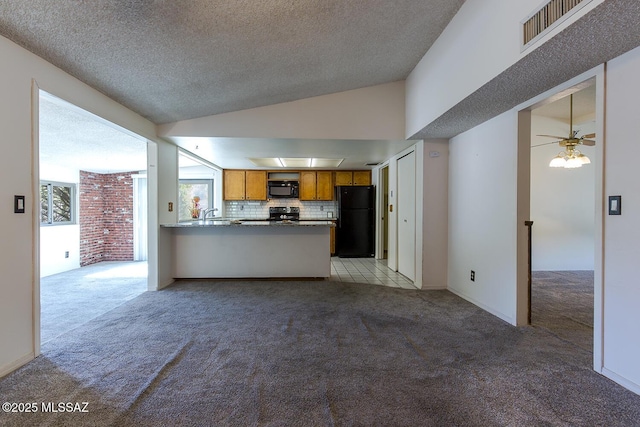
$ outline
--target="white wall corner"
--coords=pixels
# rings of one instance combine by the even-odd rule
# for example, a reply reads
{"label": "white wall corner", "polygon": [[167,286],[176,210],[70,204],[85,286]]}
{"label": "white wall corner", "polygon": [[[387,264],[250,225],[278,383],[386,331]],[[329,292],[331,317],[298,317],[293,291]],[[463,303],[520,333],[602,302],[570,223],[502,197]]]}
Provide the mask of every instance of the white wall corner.
{"label": "white wall corner", "polygon": [[416,238],[415,251],[415,264],[416,268],[414,284],[418,289],[423,289],[425,281],[424,227],[424,221],[425,213],[423,207],[424,207],[425,191],[424,192],[425,160],[424,156],[425,146],[424,141],[420,140],[414,145],[415,151],[416,166],[415,187],[415,206],[416,210],[415,215]]}
{"label": "white wall corner", "polygon": [[529,271],[529,229],[524,222],[530,220],[530,203],[531,131],[531,111],[527,110],[518,111],[517,120],[517,203],[516,236],[517,258],[515,304],[515,323],[519,326],[528,324],[528,317],[529,297],[528,293]]}
{"label": "white wall corner", "polygon": [[5,376],[24,365],[33,360],[36,356],[34,352],[29,353],[24,355],[18,358],[10,363],[0,366],[0,378]]}
{"label": "white wall corner", "polygon": [[448,261],[448,183],[449,153],[448,140],[444,139],[423,140],[420,157],[422,161],[421,176],[416,178],[422,183],[422,201],[417,206],[422,213],[418,220],[422,227],[422,233],[417,231],[417,235],[422,236],[421,242],[422,289],[447,289]]}

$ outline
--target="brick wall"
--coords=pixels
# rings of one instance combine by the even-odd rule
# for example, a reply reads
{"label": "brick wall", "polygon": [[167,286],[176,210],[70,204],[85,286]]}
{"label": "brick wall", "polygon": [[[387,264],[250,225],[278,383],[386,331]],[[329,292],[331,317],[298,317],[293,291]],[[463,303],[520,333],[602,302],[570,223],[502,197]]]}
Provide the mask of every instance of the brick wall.
{"label": "brick wall", "polygon": [[103,261],[133,261],[133,181],[131,172],[112,174],[99,174],[90,172],[80,171],[79,196],[80,252],[80,265],[84,266]]}

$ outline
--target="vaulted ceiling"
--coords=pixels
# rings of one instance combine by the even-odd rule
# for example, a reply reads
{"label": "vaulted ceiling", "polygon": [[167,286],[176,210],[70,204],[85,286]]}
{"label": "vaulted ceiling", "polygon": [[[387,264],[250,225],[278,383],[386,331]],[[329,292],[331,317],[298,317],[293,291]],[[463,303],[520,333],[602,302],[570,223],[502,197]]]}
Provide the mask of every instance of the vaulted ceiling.
{"label": "vaulted ceiling", "polygon": [[78,1],[74,0],[12,0],[0,3],[0,33],[157,124],[284,102],[405,79],[462,5],[465,0],[260,0],[191,0],[187,1],[123,0]]}
{"label": "vaulted ceiling", "polygon": [[[155,0],[107,0],[78,2],[74,0],[12,0],[0,3],[0,33],[157,124],[245,109],[385,83],[405,79],[462,5],[465,0],[322,0],[290,0],[236,1],[193,0],[182,2]],[[414,139],[452,137],[631,49],[640,45],[640,2],[636,0],[607,0],[474,92],[410,137]],[[279,141],[272,152],[290,150],[293,142]],[[233,149],[242,153],[251,148],[236,140]],[[362,163],[367,150],[365,146],[353,158]],[[340,150],[354,148],[352,142],[345,141]],[[211,143],[212,150],[221,144]]]}

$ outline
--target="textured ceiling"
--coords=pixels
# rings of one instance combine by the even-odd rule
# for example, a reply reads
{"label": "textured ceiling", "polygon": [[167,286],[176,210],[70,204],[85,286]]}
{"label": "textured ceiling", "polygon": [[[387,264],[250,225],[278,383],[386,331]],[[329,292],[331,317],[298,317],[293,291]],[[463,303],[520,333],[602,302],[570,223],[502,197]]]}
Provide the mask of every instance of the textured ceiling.
{"label": "textured ceiling", "polygon": [[[532,110],[532,114],[552,118],[563,122],[569,124],[572,117],[574,123],[579,123],[583,121],[591,121],[595,120],[596,88],[595,84],[592,84],[576,92],[572,93],[572,103],[570,95],[565,96]],[[573,113],[571,118],[571,112]]]}
{"label": "textured ceiling", "polygon": [[[142,171],[147,169],[146,141],[131,136],[123,132],[82,110],[76,108],[64,102],[48,96],[41,96],[39,104],[40,117],[39,122],[39,161],[41,168],[41,173],[45,174],[57,168],[63,168],[67,170],[81,170],[100,173],[112,173],[128,171]],[[44,175],[43,179],[51,179]]]}
{"label": "textured ceiling", "polygon": [[606,0],[583,17],[483,86],[438,118],[413,135],[409,139],[450,138],[474,127],[546,91],[551,89],[592,68],[608,61],[640,45],[640,0]]}
{"label": "textured ceiling", "polygon": [[217,1],[213,0],[165,1],[161,0],[110,0],[90,1],[64,0],[13,0],[0,2],[0,34],[10,39],[158,124],[278,103],[405,79],[458,10],[465,0],[260,0]]}
{"label": "textured ceiling", "polygon": [[[94,1],[58,0],[0,0],[0,33],[156,123],[164,123],[299,99],[404,79],[428,49],[462,4],[463,0],[409,0],[403,1],[371,0],[337,1],[293,0],[236,1],[192,0],[188,2],[153,0],[106,0]],[[411,137],[415,139],[453,137],[588,70],[640,45],[640,0],[606,0],[558,35],[536,49]]]}

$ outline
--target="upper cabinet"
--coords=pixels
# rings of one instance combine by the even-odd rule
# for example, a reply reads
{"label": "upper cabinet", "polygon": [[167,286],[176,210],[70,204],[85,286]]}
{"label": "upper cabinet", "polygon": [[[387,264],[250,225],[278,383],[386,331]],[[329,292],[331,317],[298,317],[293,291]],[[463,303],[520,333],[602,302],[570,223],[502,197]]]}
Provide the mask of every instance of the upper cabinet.
{"label": "upper cabinet", "polygon": [[363,170],[359,171],[335,171],[335,186],[366,186],[371,185],[371,171],[367,170]]}
{"label": "upper cabinet", "polygon": [[240,200],[267,201],[267,179],[292,179],[299,180],[299,200],[306,201],[329,201],[334,200],[334,186],[362,186],[371,185],[371,171],[367,170],[351,171],[333,171],[329,170],[319,171],[312,170],[289,172],[269,172],[265,170],[223,170],[223,199],[227,201]]}
{"label": "upper cabinet", "polygon": [[241,170],[223,170],[223,200],[245,200],[245,171]]}
{"label": "upper cabinet", "polygon": [[325,200],[323,201],[333,200],[333,173],[330,171],[302,171],[300,174],[300,188],[299,199],[304,201]]}
{"label": "upper cabinet", "polygon": [[371,172],[370,170],[367,170],[363,171],[353,171],[353,185],[356,186],[367,186],[371,185]]}
{"label": "upper cabinet", "polygon": [[224,200],[267,200],[267,172],[258,170],[224,170],[223,177],[223,196]]}
{"label": "upper cabinet", "polygon": [[329,171],[317,171],[317,186],[316,190],[317,196],[317,200],[333,200],[334,196],[333,172]]}
{"label": "upper cabinet", "polygon": [[245,188],[246,200],[267,200],[267,171],[247,170],[245,178],[246,182]]}

